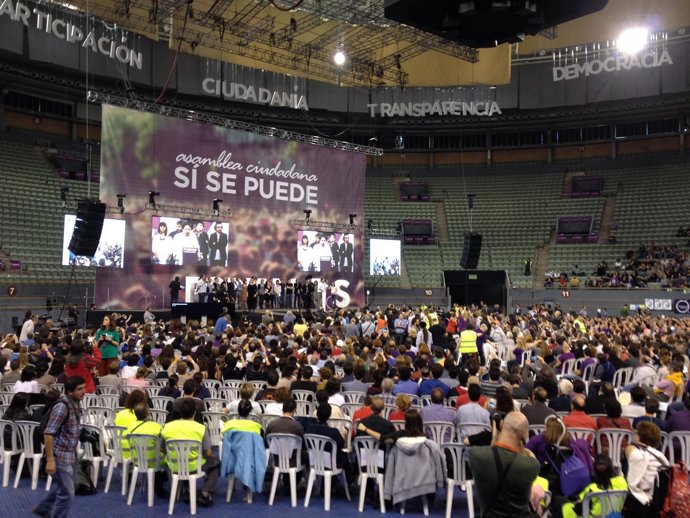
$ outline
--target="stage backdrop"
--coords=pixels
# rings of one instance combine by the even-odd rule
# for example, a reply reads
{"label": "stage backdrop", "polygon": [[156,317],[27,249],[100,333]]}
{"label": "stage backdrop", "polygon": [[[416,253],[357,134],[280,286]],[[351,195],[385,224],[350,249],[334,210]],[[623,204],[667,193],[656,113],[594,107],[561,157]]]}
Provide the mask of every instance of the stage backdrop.
{"label": "stage backdrop", "polygon": [[[177,275],[184,286],[186,277],[195,278],[199,276],[279,278],[283,281],[308,275],[338,285],[338,305],[362,305],[364,301],[362,266],[363,242],[359,233],[295,226],[290,220],[305,220],[304,209],[311,209],[311,220],[347,224],[350,212],[363,219],[365,155],[209,125],[104,105],[101,147],[101,201],[115,206],[118,194],[126,194],[124,267],[120,269],[98,269],[96,279],[96,304],[100,307],[118,308],[163,307],[170,304],[168,284]],[[143,210],[150,191],[161,192],[156,200],[159,205],[199,209],[199,215],[177,212],[171,209]],[[309,235],[309,244],[318,260],[307,263],[298,260],[305,235]],[[222,199],[220,217],[209,216],[214,197]],[[317,253],[317,246],[323,246],[324,237],[331,252],[330,267],[327,253]]]}

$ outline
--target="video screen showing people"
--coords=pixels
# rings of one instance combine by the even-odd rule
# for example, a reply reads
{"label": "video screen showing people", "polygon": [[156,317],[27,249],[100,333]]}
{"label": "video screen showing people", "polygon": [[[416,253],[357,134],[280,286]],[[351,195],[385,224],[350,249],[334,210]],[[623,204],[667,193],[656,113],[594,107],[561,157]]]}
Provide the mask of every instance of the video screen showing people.
{"label": "video screen showing people", "polygon": [[297,234],[297,258],[298,270],[304,272],[352,272],[354,256],[354,235],[340,232],[299,230]]}
{"label": "video screen showing people", "polygon": [[124,254],[125,230],[126,225],[124,220],[109,219],[104,219],[101,235],[96,253],[93,257],[82,256],[78,256],[67,249],[71,240],[76,220],[76,215],[71,215],[67,214],[64,218],[63,248],[62,261],[62,266],[90,266],[110,268],[123,268],[124,264],[123,259]]}
{"label": "video screen showing people", "polygon": [[227,266],[229,223],[176,217],[154,216],[152,220],[151,249],[151,260],[153,264],[164,265]]}
{"label": "video screen showing people", "polygon": [[370,239],[370,275],[400,275],[401,259],[401,245],[399,240],[383,239]]}

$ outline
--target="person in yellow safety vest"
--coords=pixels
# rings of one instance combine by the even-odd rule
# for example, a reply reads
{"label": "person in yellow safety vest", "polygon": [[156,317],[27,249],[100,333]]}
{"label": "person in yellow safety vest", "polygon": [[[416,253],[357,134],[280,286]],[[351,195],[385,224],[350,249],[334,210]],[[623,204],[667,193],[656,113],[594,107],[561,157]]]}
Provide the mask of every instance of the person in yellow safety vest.
{"label": "person in yellow safety vest", "polygon": [[[193,440],[201,443],[202,459],[202,470],[207,475],[202,490],[197,499],[198,503],[203,506],[209,506],[213,504],[213,495],[217,483],[220,477],[220,460],[213,455],[211,440],[206,426],[195,421],[196,403],[192,398],[186,398],[182,403],[180,409],[180,419],[169,422],[162,428],[161,435],[165,441],[176,440]],[[196,450],[190,455],[189,464],[190,471],[196,471],[198,462]],[[174,473],[177,469],[177,460],[168,453],[165,461]]]}
{"label": "person in yellow safety vest", "polygon": [[579,333],[586,333],[587,329],[586,325],[583,321],[581,316],[578,316],[573,323],[574,327],[576,328]]}
{"label": "person in yellow safety vest", "polygon": [[460,355],[463,361],[467,358],[478,354],[477,339],[477,334],[474,330],[474,322],[467,322],[467,328],[460,333],[460,341],[458,349]]}
{"label": "person in yellow safety vest", "polygon": [[[133,409],[136,421],[132,422],[123,433],[123,439],[127,438],[131,435],[147,435],[159,437],[162,430],[162,426],[151,418],[149,409],[146,403],[142,402],[135,405]],[[154,478],[154,490],[157,496],[167,499],[168,495],[163,486],[167,477],[166,472],[162,470],[156,470]],[[158,442],[151,439],[147,447],[146,463],[148,467],[156,467],[156,461],[157,453],[155,449]],[[131,455],[133,447],[130,452]]]}

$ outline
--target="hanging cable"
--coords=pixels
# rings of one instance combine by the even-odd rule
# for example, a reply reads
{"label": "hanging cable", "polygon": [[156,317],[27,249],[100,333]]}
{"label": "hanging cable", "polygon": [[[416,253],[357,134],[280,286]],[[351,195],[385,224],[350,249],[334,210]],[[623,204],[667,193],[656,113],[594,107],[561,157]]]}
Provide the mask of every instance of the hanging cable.
{"label": "hanging cable", "polygon": [[192,7],[192,3],[188,1],[187,7],[187,11],[185,14],[181,33],[178,39],[178,44],[174,58],[170,68],[170,70],[165,83],[159,95],[153,104],[158,104],[163,98],[171,80],[173,74],[176,69],[177,64],[179,56],[181,51],[181,47],[186,29],[187,20],[189,19]]}

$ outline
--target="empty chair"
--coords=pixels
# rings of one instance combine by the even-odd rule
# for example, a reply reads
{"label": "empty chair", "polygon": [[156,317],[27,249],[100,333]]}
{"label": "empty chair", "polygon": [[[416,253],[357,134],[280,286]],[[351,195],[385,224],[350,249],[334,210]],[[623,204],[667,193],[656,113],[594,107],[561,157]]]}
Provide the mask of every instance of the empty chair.
{"label": "empty chair", "polygon": [[[106,459],[106,451],[104,437],[104,432],[102,428],[98,426],[86,424],[82,424],[81,428],[87,432],[90,436],[89,440],[80,441],[80,448],[82,451],[81,458],[91,461],[91,480],[94,486],[97,487],[102,464],[104,464]],[[84,438],[84,433],[80,438]]]}
{"label": "empty chair", "polygon": [[112,409],[116,408],[119,404],[119,394],[115,393],[104,393],[99,396],[99,407],[103,407]]}
{"label": "empty chair", "polygon": [[2,486],[6,488],[9,482],[10,468],[10,463],[13,456],[21,454],[21,450],[18,444],[18,436],[16,431],[14,422],[6,420],[0,420],[0,461],[3,465],[3,473]]}
{"label": "empty chair", "polygon": [[82,422],[85,424],[90,424],[98,426],[113,425],[115,413],[114,409],[98,406],[92,406],[87,408],[83,409],[83,413]]}
{"label": "empty chair", "polygon": [[269,499],[269,505],[273,505],[274,500],[280,474],[288,474],[289,478],[291,497],[291,503],[292,507],[296,507],[297,503],[297,487],[296,474],[304,469],[301,458],[302,438],[296,435],[275,433],[267,436],[269,448],[274,464],[274,470]]}
{"label": "empty chair", "polygon": [[324,510],[330,511],[331,488],[332,476],[341,476],[342,484],[346,492],[347,499],[350,500],[349,490],[343,469],[337,466],[337,446],[335,440],[319,435],[309,434],[305,434],[304,438],[307,448],[309,459],[310,469],[304,506],[308,507],[314,483],[317,476],[324,477]]}
{"label": "empty chair", "polygon": [[180,480],[189,482],[190,507],[192,516],[196,514],[197,492],[197,480],[204,476],[201,467],[202,451],[201,442],[192,440],[170,440],[165,442],[166,456],[166,461],[171,473],[172,480],[171,487],[168,514],[173,515],[174,505],[178,495],[179,485]]}
{"label": "empty chair", "polygon": [[99,385],[97,388],[97,394],[101,396],[104,395],[115,395],[119,396],[120,392],[120,386],[116,385]]}
{"label": "empty chair", "polygon": [[126,495],[129,466],[131,463],[131,458],[125,458],[122,443],[122,436],[126,428],[112,425],[105,425],[107,441],[107,451],[109,458],[109,462],[108,471],[104,493],[108,493],[113,474],[115,467],[120,467],[122,480],[122,496]]}
{"label": "empty chair", "polygon": [[133,468],[129,490],[127,504],[132,505],[133,497],[137,482],[140,474],[145,474],[147,481],[147,501],[148,507],[152,507],[154,499],[154,481],[156,471],[161,471],[164,467],[162,462],[161,449],[161,438],[159,435],[137,434],[129,434],[127,437],[129,442],[131,457]]}
{"label": "empty chair", "polygon": [[679,461],[683,461],[688,466],[690,466],[690,431],[677,431],[669,433],[666,439],[667,454],[672,465],[673,464]]}
{"label": "empty chair", "polygon": [[[446,481],[447,485],[446,504],[446,511],[445,518],[450,518],[452,509],[453,497],[453,491],[456,486],[461,486],[466,488],[467,502],[469,514],[469,518],[474,518],[473,490],[472,483],[472,479],[468,479],[468,474],[466,458],[466,453],[467,447],[460,444],[451,443],[442,445],[442,449],[445,453],[448,464],[448,473]],[[449,474],[452,473],[452,478]]]}
{"label": "empty chair", "polygon": [[359,481],[360,489],[358,511],[362,512],[364,508],[364,502],[367,483],[369,479],[373,479],[378,486],[381,513],[385,513],[384,488],[384,476],[383,472],[384,464],[384,453],[380,448],[379,441],[371,437],[356,437],[353,442],[353,447],[359,468]]}
{"label": "empty chair", "polygon": [[39,467],[42,454],[42,445],[35,444],[34,437],[34,430],[38,427],[39,423],[31,421],[14,421],[16,437],[20,450],[20,455],[15,478],[14,488],[18,487],[23,467],[25,461],[28,461],[31,475],[31,489],[36,490],[38,483]]}

